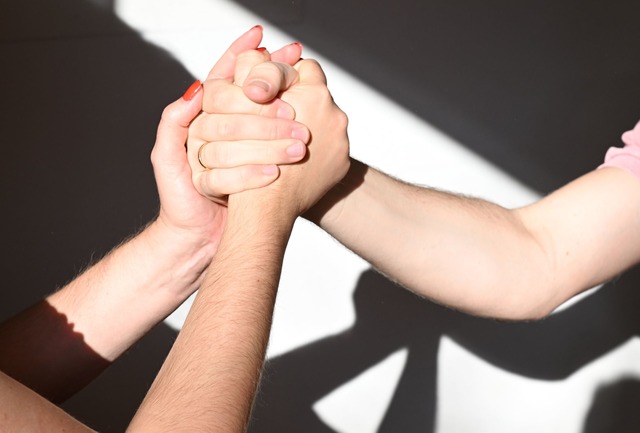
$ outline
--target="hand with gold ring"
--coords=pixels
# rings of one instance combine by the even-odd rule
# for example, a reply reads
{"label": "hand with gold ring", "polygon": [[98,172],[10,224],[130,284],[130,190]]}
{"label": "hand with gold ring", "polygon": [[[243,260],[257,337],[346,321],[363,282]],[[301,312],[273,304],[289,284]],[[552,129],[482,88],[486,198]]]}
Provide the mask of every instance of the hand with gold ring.
{"label": "hand with gold ring", "polygon": [[[234,118],[241,115],[231,113],[253,113],[261,131],[277,131],[282,129],[281,117],[288,118],[288,113],[278,113],[282,108],[279,104],[286,101],[295,111],[295,119],[309,128],[306,143],[308,147],[303,164],[287,164],[278,169],[283,174],[303,165],[304,176],[294,176],[301,182],[284,182],[291,187],[287,195],[293,203],[297,201],[296,212],[305,212],[325,193],[344,176],[349,166],[348,152],[349,142],[346,131],[348,122],[345,114],[336,105],[326,85],[326,78],[319,64],[312,60],[300,60],[293,66],[283,62],[273,61],[265,51],[249,50],[238,55],[233,85],[216,81],[206,82],[203,97],[203,112]],[[230,159],[238,157],[242,152],[235,153],[236,147],[226,146],[221,143],[213,142],[189,151],[194,153],[191,162],[192,170],[199,173],[194,179],[195,188],[204,195],[215,200],[215,195],[222,187],[215,175],[216,170],[202,171],[201,166],[211,167],[210,155],[217,151],[213,147],[221,144],[220,155]],[[261,145],[264,152],[279,152],[283,147],[282,140],[275,140]],[[246,128],[241,134],[249,138],[256,132]],[[283,182],[265,185],[269,189]]]}
{"label": "hand with gold ring", "polygon": [[248,71],[258,58],[261,62],[274,59],[289,63],[299,58],[302,46],[293,42],[270,55],[265,49],[248,50],[237,55],[234,72],[224,77],[211,73],[203,84],[206,97],[225,107],[225,113],[202,113],[189,125],[188,156],[192,171],[193,184],[199,192],[216,203],[225,204],[229,194],[266,186],[277,179],[280,171],[279,166],[299,162],[305,157],[310,134],[306,126],[293,120],[295,113],[290,105],[276,98],[266,104],[255,102],[249,99],[238,85],[238,71]]}
{"label": "hand with gold ring", "polygon": [[[254,132],[254,140],[291,138],[294,128],[299,125],[292,120],[292,109],[287,103],[277,101],[260,110],[254,109],[255,115],[234,116],[201,114],[204,93],[203,88],[198,81],[186,92],[184,97],[169,105],[165,110],[158,131],[158,138],[151,155],[160,201],[160,210],[155,226],[161,227],[163,232],[169,233],[181,242],[206,247],[208,258],[214,254],[226,220],[226,207],[203,196],[193,184],[195,167],[203,171],[220,172],[213,176],[224,186],[224,193],[242,190],[252,177],[252,172],[260,171],[259,164],[273,165],[291,160],[290,156],[267,159],[262,157],[263,151],[258,147],[250,147],[251,141],[242,143],[249,148],[241,159],[231,159],[224,156],[229,150],[226,145],[208,144],[201,154],[201,159],[206,166],[223,167],[218,170],[204,170],[197,161],[197,153],[202,144],[209,142],[232,143],[240,138],[240,131],[249,130]],[[262,38],[262,27],[256,26],[238,38],[223,55],[210,72],[208,82],[230,83],[233,79],[239,54],[247,50],[257,50]],[[285,62],[295,62],[301,53],[293,47],[286,47],[273,54]],[[278,127],[274,130],[261,123],[258,114],[276,117],[284,112],[284,119],[278,119]],[[240,108],[251,106],[256,107],[261,104],[241,102]],[[195,145],[185,152],[185,145],[189,140]],[[238,163],[247,163],[248,167],[237,167]],[[270,183],[277,175],[270,178],[262,175]],[[238,104],[230,107],[237,110]]]}
{"label": "hand with gold ring", "polygon": [[225,203],[228,195],[248,189],[263,187],[273,182],[279,175],[279,165],[296,163],[304,158],[310,135],[306,126],[289,119],[271,118],[255,114],[228,115],[203,113],[191,123],[188,150],[193,182],[200,193],[219,203]]}

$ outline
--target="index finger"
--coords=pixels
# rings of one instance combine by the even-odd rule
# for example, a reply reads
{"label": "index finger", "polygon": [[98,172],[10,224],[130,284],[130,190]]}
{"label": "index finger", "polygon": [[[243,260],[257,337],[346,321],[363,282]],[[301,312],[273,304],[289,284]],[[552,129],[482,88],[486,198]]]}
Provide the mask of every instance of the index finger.
{"label": "index finger", "polygon": [[272,61],[280,62],[290,64],[288,65],[293,65],[299,61],[302,53],[303,47],[300,42],[293,42],[271,53],[271,57]]}
{"label": "index finger", "polygon": [[261,25],[257,25],[246,32],[233,42],[230,46],[216,63],[207,76],[207,80],[216,79],[233,80],[236,63],[238,55],[247,50],[255,50],[259,45],[262,40],[263,34],[263,29]]}

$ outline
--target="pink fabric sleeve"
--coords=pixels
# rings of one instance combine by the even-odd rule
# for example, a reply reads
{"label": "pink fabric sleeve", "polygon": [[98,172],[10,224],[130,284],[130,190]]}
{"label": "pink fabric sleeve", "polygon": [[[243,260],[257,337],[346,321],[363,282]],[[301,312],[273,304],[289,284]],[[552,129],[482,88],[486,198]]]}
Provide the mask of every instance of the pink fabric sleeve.
{"label": "pink fabric sleeve", "polygon": [[599,167],[617,167],[625,169],[635,176],[640,179],[640,121],[633,130],[625,132],[622,136],[622,140],[625,144],[623,148],[617,147],[612,147],[608,149],[605,158],[605,162]]}

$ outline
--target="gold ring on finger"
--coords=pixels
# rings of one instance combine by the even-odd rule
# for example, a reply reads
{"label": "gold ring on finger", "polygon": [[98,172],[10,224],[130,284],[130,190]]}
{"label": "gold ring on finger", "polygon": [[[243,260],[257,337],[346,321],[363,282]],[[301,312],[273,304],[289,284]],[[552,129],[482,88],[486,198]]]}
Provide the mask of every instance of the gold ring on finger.
{"label": "gold ring on finger", "polygon": [[197,154],[197,158],[200,165],[205,169],[210,169],[203,163],[202,156],[202,152],[205,147],[210,143],[208,142],[204,142],[200,147]]}

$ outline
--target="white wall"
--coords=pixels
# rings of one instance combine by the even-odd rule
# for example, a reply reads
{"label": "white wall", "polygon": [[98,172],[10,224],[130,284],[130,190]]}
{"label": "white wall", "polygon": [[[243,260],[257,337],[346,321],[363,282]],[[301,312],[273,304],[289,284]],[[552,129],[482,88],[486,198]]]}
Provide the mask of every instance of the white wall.
{"label": "white wall", "polygon": [[[441,433],[475,432],[564,433],[580,432],[597,388],[627,377],[639,378],[640,374],[640,345],[635,337],[559,380],[542,380],[512,373],[492,364],[449,336],[443,327],[439,348],[435,345],[437,368],[436,432]],[[521,206],[538,198],[539,194],[511,178],[449,137],[380,94],[326,59],[311,46],[305,45],[304,56],[317,58],[324,65],[335,100],[349,114],[353,156],[404,180],[487,198],[509,207]],[[349,329],[356,319],[352,298],[358,279],[369,266],[309,223],[299,222],[296,226],[286,257],[269,349],[269,357],[284,356],[295,349]],[[265,26],[265,46],[272,49],[290,42],[293,38],[232,2],[223,0],[117,0],[116,13],[149,41],[167,49],[197,77],[204,77],[212,63],[235,37],[258,22]],[[340,433],[365,433],[378,431],[412,347],[392,351],[378,363],[315,401],[312,408],[323,422]],[[188,310],[187,305],[166,320],[172,327],[179,328]]]}

